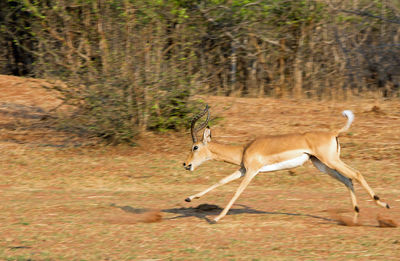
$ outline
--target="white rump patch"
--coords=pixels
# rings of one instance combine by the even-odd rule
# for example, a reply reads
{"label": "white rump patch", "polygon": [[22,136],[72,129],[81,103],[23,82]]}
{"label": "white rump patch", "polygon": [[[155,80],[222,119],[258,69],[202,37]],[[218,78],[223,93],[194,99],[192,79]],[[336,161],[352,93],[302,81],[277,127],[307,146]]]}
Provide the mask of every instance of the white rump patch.
{"label": "white rump patch", "polygon": [[260,172],[267,172],[280,170],[293,168],[296,167],[303,165],[309,158],[309,156],[308,154],[304,154],[300,156],[292,159],[269,165],[267,165],[263,167],[258,171]]}

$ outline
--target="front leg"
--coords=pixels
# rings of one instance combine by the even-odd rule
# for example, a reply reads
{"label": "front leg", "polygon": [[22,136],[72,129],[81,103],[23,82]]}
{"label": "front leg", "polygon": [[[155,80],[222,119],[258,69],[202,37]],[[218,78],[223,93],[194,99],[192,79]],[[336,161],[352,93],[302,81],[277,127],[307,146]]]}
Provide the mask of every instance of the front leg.
{"label": "front leg", "polygon": [[248,171],[245,177],[235,193],[232,199],[231,200],[224,209],[214,220],[214,222],[217,222],[226,215],[234,203],[238,198],[244,190],[248,185],[253,178],[259,173],[257,172]]}
{"label": "front leg", "polygon": [[232,174],[222,179],[215,184],[205,190],[201,192],[191,196],[185,199],[186,202],[190,202],[194,199],[197,199],[201,197],[205,194],[214,189],[218,187],[228,183],[239,178],[243,177],[245,173],[245,169],[243,168],[240,169],[236,171]]}

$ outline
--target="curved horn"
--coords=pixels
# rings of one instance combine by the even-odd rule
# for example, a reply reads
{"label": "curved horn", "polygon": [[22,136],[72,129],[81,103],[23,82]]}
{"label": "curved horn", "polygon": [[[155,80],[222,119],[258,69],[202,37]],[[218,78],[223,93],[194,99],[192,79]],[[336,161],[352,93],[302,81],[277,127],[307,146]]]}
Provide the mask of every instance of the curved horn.
{"label": "curved horn", "polygon": [[[197,135],[196,137],[197,132],[206,127],[208,123],[210,116],[209,107],[210,106],[206,105],[204,111],[200,113],[193,118],[191,122],[191,132],[193,143],[196,143],[197,141]],[[195,128],[195,125],[197,121],[207,113],[208,111],[208,114],[206,120],[197,128]]]}
{"label": "curved horn", "polygon": [[210,117],[210,115],[209,106],[207,109],[207,117],[205,121],[206,122],[203,122],[200,126],[195,129],[196,133],[197,132],[205,128],[206,127],[207,127]]}

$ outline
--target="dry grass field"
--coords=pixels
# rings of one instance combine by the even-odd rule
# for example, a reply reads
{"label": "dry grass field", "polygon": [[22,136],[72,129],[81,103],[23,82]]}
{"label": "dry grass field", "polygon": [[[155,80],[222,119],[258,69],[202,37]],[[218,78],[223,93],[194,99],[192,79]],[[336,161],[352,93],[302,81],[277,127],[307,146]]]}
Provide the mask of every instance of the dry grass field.
{"label": "dry grass field", "polygon": [[315,130],[339,129],[346,121],[340,113],[344,109],[353,110],[356,118],[348,133],[340,137],[343,161],[360,171],[378,195],[393,208],[389,210],[376,207],[361,187],[355,184],[361,212],[359,226],[346,226],[342,222],[352,215],[349,193],[343,185],[318,171],[309,163],[294,170],[260,174],[250,184],[225,218],[217,224],[208,223],[229,201],[240,182],[231,182],[190,203],[184,202],[186,197],[202,190],[234,171],[237,167],[224,163],[206,162],[194,172],[186,172],[181,165],[191,146],[190,133],[143,134],[137,147],[95,145],[91,142],[70,134],[57,132],[40,119],[59,103],[53,94],[40,88],[41,81],[0,75],[0,260],[400,260],[400,228],[384,227],[378,223],[377,215],[400,224],[400,100],[359,99],[344,102],[280,99],[261,99],[214,97],[200,97],[210,104],[212,115],[223,118],[212,129],[214,139],[221,142],[237,144],[246,142],[260,135]]}

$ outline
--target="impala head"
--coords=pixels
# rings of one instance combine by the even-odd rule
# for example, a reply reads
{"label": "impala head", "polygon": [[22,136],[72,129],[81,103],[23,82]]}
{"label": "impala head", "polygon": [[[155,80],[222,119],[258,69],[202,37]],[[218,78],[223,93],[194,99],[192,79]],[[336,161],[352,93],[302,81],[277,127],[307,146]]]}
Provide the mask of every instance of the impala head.
{"label": "impala head", "polygon": [[[183,165],[186,170],[194,171],[193,170],[207,160],[211,159],[211,153],[208,148],[208,144],[211,140],[211,131],[207,126],[210,116],[209,107],[207,104],[204,111],[197,115],[192,119],[191,126],[191,133],[193,144],[190,152],[186,160]],[[207,117],[205,121],[199,127],[195,128],[195,125],[198,120],[206,114],[207,112]],[[197,136],[197,132],[204,129],[203,137],[201,141],[198,141]]]}

